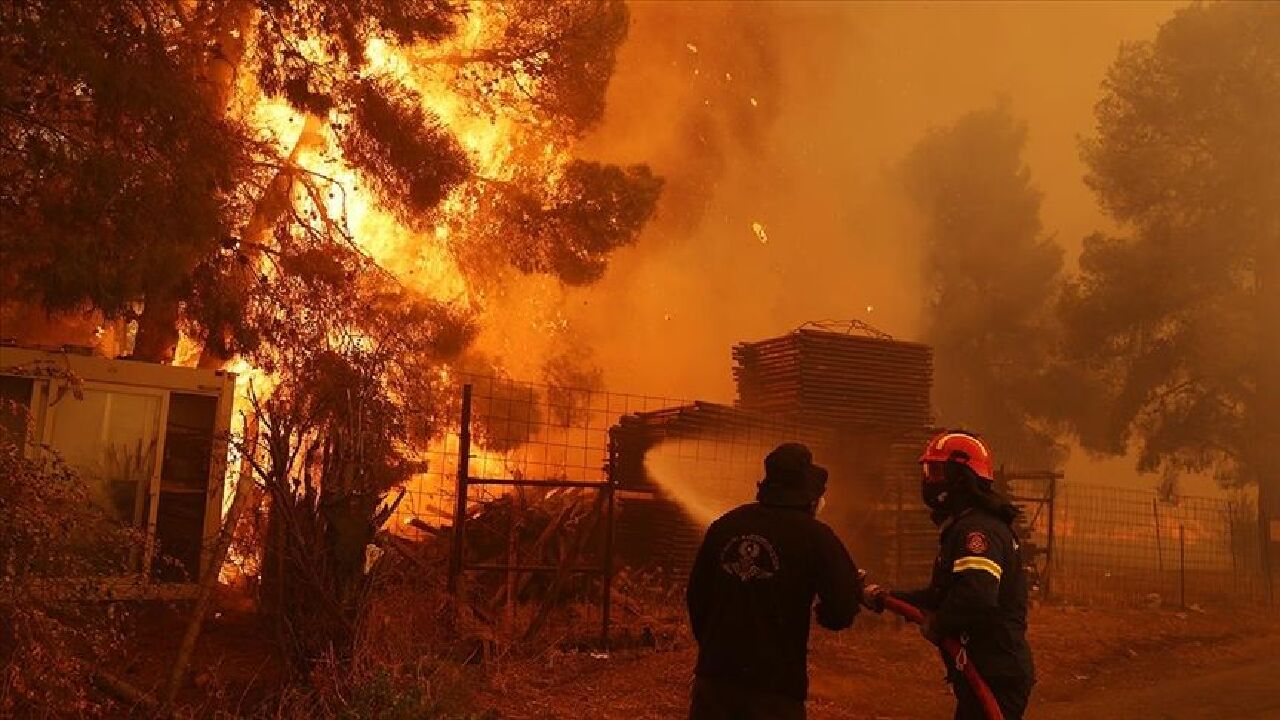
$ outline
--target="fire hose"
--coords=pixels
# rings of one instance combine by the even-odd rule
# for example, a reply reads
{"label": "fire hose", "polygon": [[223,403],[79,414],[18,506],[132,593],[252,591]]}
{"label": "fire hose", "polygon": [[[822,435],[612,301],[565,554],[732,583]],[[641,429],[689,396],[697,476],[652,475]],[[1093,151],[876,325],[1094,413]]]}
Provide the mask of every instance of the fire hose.
{"label": "fire hose", "polygon": [[[964,645],[958,638],[941,638],[939,644],[948,661],[958,671],[962,673],[970,688],[983,708],[987,720],[1004,720],[1004,716],[994,695],[979,673],[978,669],[969,659]],[[926,619],[924,614],[920,609],[908,602],[891,596],[886,593],[880,599],[885,609],[912,623],[923,626]]]}

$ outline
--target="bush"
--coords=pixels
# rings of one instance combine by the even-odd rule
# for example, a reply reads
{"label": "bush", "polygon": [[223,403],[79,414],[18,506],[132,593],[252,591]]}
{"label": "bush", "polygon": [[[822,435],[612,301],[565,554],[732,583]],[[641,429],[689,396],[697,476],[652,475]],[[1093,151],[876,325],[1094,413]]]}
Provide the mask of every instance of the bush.
{"label": "bush", "polygon": [[98,577],[122,574],[130,557],[143,550],[142,534],[118,524],[91,501],[89,489],[70,468],[44,449],[32,448],[0,424],[0,716],[31,718],[103,715],[110,707],[90,691],[93,668],[106,664],[119,649],[124,610],[113,604],[97,602]]}
{"label": "bush", "polygon": [[310,681],[306,687],[294,686],[286,690],[279,703],[266,714],[275,719],[358,720],[488,720],[497,717],[489,711],[475,712],[467,707],[467,681],[463,668],[424,658],[418,662],[400,666],[371,663],[321,662],[314,665]]}

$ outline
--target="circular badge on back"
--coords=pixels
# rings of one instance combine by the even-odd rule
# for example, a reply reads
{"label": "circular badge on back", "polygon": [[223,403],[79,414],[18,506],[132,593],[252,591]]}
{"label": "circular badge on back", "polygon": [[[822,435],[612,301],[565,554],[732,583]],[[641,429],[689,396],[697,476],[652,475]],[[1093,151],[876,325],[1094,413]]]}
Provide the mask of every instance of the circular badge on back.
{"label": "circular badge on back", "polygon": [[720,563],[723,570],[744,582],[769,579],[778,571],[780,564],[777,552],[767,538],[759,535],[752,534],[736,536],[725,545],[720,554]]}
{"label": "circular badge on back", "polygon": [[983,533],[979,531],[972,531],[967,534],[965,542],[965,546],[966,550],[975,555],[981,555],[987,552],[989,548],[989,544],[987,539]]}

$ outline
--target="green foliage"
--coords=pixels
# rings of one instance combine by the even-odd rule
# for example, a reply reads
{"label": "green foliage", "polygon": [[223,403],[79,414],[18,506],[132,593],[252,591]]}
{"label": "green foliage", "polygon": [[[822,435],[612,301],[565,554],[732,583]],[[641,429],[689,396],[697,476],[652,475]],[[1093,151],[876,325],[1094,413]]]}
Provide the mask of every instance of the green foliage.
{"label": "green foliage", "polygon": [[1080,372],[1068,416],[1088,448],[1115,453],[1136,446],[1141,470],[1213,470],[1227,483],[1251,482],[1259,477],[1280,410],[1280,379],[1274,358],[1280,346],[1274,313],[1280,294],[1280,133],[1280,7],[1270,3],[1220,3],[1187,7],[1162,26],[1154,41],[1125,46],[1109,72],[1096,110],[1097,134],[1083,145],[1089,183],[1102,204],[1127,232],[1122,238],[1098,234],[1086,240],[1078,277],[1068,287],[1062,307],[1069,359]]}
{"label": "green foliage", "polygon": [[1027,128],[1002,106],[967,114],[951,126],[931,133],[915,147],[901,168],[908,192],[925,220],[925,285],[928,295],[925,338],[935,349],[934,399],[942,423],[979,431],[991,440],[1001,461],[1020,466],[1053,465],[1063,454],[1052,433],[1030,420],[1041,412],[1050,385],[1044,372],[1054,347],[1050,308],[1057,289],[1062,260],[1061,247],[1043,235],[1039,215],[1041,199],[1022,157]]}

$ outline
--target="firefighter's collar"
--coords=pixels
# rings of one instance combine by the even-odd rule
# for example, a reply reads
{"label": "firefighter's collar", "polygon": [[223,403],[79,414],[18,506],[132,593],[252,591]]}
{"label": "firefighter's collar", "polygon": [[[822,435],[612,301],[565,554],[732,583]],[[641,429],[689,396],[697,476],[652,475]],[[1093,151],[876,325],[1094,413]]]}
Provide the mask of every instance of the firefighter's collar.
{"label": "firefighter's collar", "polygon": [[970,507],[966,507],[956,514],[948,516],[939,526],[940,535],[941,534],[945,535],[946,533],[955,523],[959,519],[973,512],[974,508]]}

